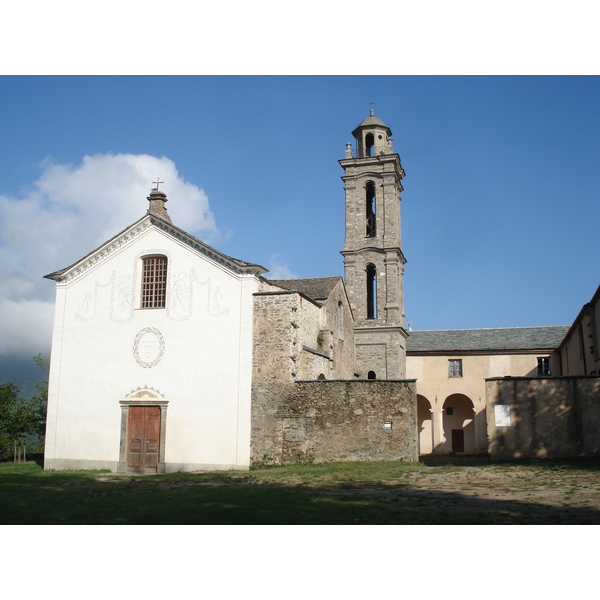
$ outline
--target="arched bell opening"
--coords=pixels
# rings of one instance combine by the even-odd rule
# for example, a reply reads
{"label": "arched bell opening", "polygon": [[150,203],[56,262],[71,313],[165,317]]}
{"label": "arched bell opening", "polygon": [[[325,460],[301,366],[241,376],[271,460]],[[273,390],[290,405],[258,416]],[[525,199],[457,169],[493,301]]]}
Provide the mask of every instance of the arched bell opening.
{"label": "arched bell opening", "polygon": [[366,231],[365,233],[366,237],[376,237],[376,208],[375,189],[375,185],[373,181],[368,181],[365,186],[366,194]]}
{"label": "arched bell opening", "polygon": [[377,274],[375,265],[371,264],[368,264],[366,269],[367,301],[367,319],[377,319]]}
{"label": "arched bell opening", "polygon": [[374,138],[374,134],[372,133],[368,133],[365,137],[365,157],[369,157],[373,156],[373,152],[375,143]]}

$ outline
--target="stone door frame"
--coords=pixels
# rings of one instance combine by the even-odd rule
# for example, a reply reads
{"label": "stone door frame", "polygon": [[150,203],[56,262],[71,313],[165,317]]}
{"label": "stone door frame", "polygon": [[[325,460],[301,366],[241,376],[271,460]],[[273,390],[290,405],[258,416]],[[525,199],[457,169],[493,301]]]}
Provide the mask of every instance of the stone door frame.
{"label": "stone door frame", "polygon": [[159,450],[159,458],[157,468],[157,473],[166,473],[165,453],[166,441],[166,422],[168,401],[163,399],[158,399],[147,397],[143,399],[129,400],[121,400],[119,403],[121,407],[121,425],[120,440],[119,461],[117,467],[117,472],[122,473],[127,473],[128,432],[129,428],[129,408],[132,406],[147,407],[160,407],[160,427]]}

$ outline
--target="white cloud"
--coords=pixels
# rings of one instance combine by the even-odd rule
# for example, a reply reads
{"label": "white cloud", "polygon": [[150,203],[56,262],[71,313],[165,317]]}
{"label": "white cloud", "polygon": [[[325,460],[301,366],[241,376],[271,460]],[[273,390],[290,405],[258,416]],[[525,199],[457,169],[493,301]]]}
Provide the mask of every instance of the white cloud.
{"label": "white cloud", "polygon": [[297,274],[291,272],[288,266],[279,263],[279,254],[275,254],[270,257],[269,268],[269,273],[264,276],[274,280],[293,279],[299,278]]}
{"label": "white cloud", "polygon": [[160,187],[168,196],[167,209],[175,225],[208,241],[217,239],[218,234],[207,196],[203,190],[181,178],[173,162],[165,157],[159,158],[147,155],[115,154],[100,154],[85,157],[78,166],[54,164],[49,160],[42,164],[42,174],[29,194],[20,198],[0,196],[0,307],[3,312],[0,324],[0,355],[19,351],[33,356],[49,343],[54,297],[54,283],[43,279],[44,275],[70,265],[143,216],[148,206],[146,199],[158,176],[164,183]]}
{"label": "white cloud", "polygon": [[41,352],[47,359],[49,355],[54,309],[54,303],[50,301],[32,300],[23,300],[15,302],[0,297],[0,356],[7,355],[30,357]]}

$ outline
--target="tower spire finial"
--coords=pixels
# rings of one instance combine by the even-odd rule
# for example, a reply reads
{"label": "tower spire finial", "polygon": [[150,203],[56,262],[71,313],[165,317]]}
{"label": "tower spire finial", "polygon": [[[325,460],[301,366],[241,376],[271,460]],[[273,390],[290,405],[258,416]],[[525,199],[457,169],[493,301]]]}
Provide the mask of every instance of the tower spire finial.
{"label": "tower spire finial", "polygon": [[369,102],[370,107],[371,105],[370,112],[370,116],[374,116],[374,109],[372,108],[374,104],[374,102]]}

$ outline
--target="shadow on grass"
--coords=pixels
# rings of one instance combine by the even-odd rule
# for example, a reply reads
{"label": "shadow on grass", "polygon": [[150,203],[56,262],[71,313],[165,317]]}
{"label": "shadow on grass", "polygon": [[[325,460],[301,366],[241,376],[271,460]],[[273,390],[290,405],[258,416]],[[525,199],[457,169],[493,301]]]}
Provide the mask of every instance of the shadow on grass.
{"label": "shadow on grass", "polygon": [[419,462],[427,466],[435,467],[436,466],[479,466],[488,465],[492,463],[490,456],[486,454],[470,455],[454,454],[432,455],[420,455]]}
{"label": "shadow on grass", "polygon": [[532,458],[493,461],[489,454],[483,454],[475,455],[450,454],[440,455],[420,455],[419,462],[424,465],[431,467],[461,466],[461,467],[490,465],[512,467],[536,467],[551,470],[600,471],[600,457],[549,458],[542,458],[538,459]]}
{"label": "shadow on grass", "polygon": [[536,503],[484,498],[451,492],[417,489],[399,483],[390,485],[372,482],[347,482],[336,484],[316,485],[253,482],[251,476],[203,475],[132,477],[101,476],[94,472],[48,473],[17,473],[3,472],[0,479],[1,524],[151,524],[176,525],[229,524],[233,525],[270,524],[511,524],[600,524],[600,511],[592,508],[557,507]]}

